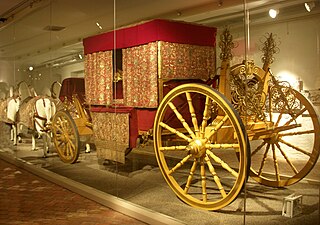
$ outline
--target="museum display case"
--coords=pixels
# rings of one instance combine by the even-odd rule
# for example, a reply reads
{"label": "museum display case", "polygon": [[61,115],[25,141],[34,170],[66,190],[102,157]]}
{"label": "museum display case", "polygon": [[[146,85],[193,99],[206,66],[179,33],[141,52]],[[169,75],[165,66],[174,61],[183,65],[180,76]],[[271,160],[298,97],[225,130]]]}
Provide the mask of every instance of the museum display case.
{"label": "museum display case", "polygon": [[[110,200],[109,205],[122,212],[151,224],[158,220],[163,223],[208,224],[218,223],[267,224],[271,221],[296,224],[303,222],[310,225],[319,221],[319,201],[320,101],[320,1],[289,1],[222,1],[179,1],[99,1],[89,4],[84,1],[43,0],[39,1],[23,1],[17,9],[1,12],[0,33],[1,142],[1,154],[7,154],[40,168],[70,179],[81,192],[86,192],[84,185],[121,200],[118,204]],[[20,96],[23,115],[18,113],[20,122],[25,118],[32,125],[15,128],[20,135],[14,148],[9,137],[12,120],[8,121],[6,105],[11,96],[9,91]],[[42,102],[51,101],[48,123],[36,108],[36,114],[32,109],[39,98]],[[33,130],[38,130],[46,139],[35,138],[36,151],[31,151]]]}

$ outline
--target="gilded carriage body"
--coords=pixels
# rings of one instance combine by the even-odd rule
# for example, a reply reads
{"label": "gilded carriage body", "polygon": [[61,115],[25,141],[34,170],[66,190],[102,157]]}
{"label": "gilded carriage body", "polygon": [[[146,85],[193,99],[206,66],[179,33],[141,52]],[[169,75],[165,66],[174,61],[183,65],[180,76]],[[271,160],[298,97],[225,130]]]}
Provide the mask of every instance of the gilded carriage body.
{"label": "gilded carriage body", "polygon": [[[136,147],[137,138],[142,135],[151,134],[154,118],[159,104],[168,90],[177,85],[188,82],[206,82],[215,72],[215,41],[216,29],[192,24],[157,19],[106,33],[84,39],[86,100],[90,107],[92,118],[94,139],[97,140],[98,157],[124,163],[126,150]],[[113,41],[116,36],[116,42]]]}

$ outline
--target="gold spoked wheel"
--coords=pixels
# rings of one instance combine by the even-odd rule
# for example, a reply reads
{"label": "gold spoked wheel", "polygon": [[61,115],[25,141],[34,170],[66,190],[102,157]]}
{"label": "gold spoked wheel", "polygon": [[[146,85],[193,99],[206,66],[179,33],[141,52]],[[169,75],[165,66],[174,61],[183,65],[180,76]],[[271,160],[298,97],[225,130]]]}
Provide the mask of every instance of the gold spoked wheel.
{"label": "gold spoked wheel", "polygon": [[237,198],[247,178],[250,164],[250,151],[244,127],[238,114],[224,96],[215,90],[205,85],[197,84],[185,84],[179,86],[168,93],[160,104],[155,118],[154,127],[154,146],[157,159],[160,169],[166,181],[171,188],[180,199],[191,206],[208,210],[216,210],[225,207]]}
{"label": "gold spoked wheel", "polygon": [[71,116],[67,111],[58,111],[55,115],[52,122],[52,129],[54,144],[57,150],[59,156],[62,161],[66,163],[75,163],[79,156],[79,152],[80,140],[77,128],[74,121]]}
{"label": "gold spoked wheel", "polygon": [[269,128],[264,131],[255,134],[260,140],[251,141],[251,147],[252,151],[251,156],[251,171],[250,176],[260,183],[268,186],[279,187],[287,186],[296,183],[307,175],[316,163],[319,156],[320,142],[320,130],[319,119],[311,103],[300,93],[289,87],[276,85],[269,89],[269,94],[266,105],[267,105],[266,116]]}

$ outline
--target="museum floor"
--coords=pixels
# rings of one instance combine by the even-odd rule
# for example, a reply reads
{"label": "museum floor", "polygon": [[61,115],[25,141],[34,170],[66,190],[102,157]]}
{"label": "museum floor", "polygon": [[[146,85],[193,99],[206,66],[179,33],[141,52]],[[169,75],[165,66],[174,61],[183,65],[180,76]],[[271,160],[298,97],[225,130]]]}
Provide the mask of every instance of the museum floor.
{"label": "museum floor", "polygon": [[87,224],[120,224],[135,225],[146,224],[142,222],[122,214],[73,192],[51,182],[41,178],[23,169],[0,159],[0,224],[60,224]]}
{"label": "museum floor", "polygon": [[[63,163],[53,149],[47,158],[42,158],[41,142],[38,151],[31,151],[31,141],[27,138],[15,148],[8,139],[8,133],[2,123],[0,137],[0,224],[145,224],[224,224],[273,224],[278,225],[319,224],[320,220],[319,206],[320,198],[320,164],[319,160],[309,175],[297,184],[285,188],[279,189],[263,186],[249,178],[246,188],[246,199],[244,192],[230,205],[218,211],[213,212],[196,209],[186,205],[177,199],[162,177],[150,146],[142,149],[134,149],[128,156],[125,164],[117,164],[106,161],[102,162],[97,159],[95,151],[80,154],[79,162],[71,165]],[[302,213],[291,218],[282,216],[283,199],[290,194],[303,195]]]}

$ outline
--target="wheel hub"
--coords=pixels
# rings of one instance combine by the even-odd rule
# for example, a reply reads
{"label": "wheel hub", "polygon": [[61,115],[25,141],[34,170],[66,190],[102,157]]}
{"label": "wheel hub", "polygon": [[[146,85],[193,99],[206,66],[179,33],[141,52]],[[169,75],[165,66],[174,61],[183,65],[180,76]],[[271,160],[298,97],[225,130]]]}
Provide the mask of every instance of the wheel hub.
{"label": "wheel hub", "polygon": [[191,141],[187,147],[187,150],[197,158],[198,158],[202,157],[205,153],[206,152],[205,141],[204,139],[194,139],[192,142]]}
{"label": "wheel hub", "polygon": [[270,138],[266,139],[266,142],[270,144],[276,144],[278,142],[279,138],[279,134],[277,133],[273,133]]}
{"label": "wheel hub", "polygon": [[69,138],[68,139],[68,134],[63,134],[61,137],[61,141],[65,143],[67,143]]}

